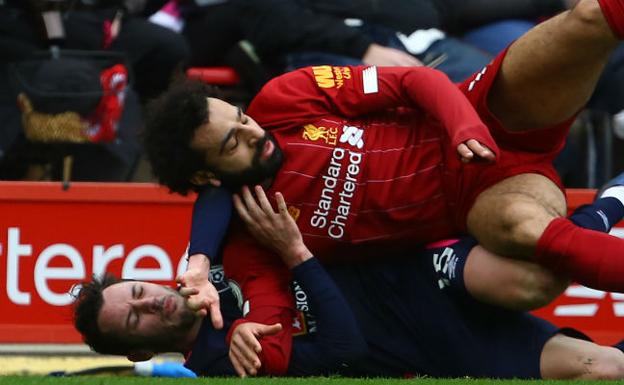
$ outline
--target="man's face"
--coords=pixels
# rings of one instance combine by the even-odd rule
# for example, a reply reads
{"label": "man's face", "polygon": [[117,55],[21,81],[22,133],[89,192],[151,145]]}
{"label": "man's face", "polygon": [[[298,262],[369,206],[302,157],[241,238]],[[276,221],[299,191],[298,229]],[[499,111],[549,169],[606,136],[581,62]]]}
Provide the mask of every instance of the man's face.
{"label": "man's face", "polygon": [[232,189],[237,189],[244,185],[257,184],[271,178],[277,173],[282,161],[282,154],[273,137],[265,131],[250,117],[244,114],[241,109],[219,99],[213,98],[207,98],[209,122],[199,127],[196,131],[191,143],[191,147],[205,154],[206,165],[214,172],[216,178],[221,181],[223,185]]}
{"label": "man's face", "polygon": [[139,281],[125,281],[107,287],[102,291],[103,303],[98,316],[98,325],[102,333],[115,335],[141,345],[150,345],[138,347],[160,350],[167,350],[175,348],[186,336],[196,320],[194,313],[186,307],[185,298],[173,289],[160,285]]}

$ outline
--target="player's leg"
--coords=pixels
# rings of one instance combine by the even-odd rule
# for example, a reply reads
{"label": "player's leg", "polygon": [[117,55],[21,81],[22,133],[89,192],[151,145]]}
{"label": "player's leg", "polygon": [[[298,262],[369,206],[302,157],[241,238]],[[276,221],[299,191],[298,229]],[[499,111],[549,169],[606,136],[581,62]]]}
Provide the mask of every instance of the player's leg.
{"label": "player's leg", "polygon": [[563,292],[570,282],[564,276],[558,275],[544,267],[532,262],[509,258],[494,254],[477,244],[476,238],[463,236],[457,239],[442,241],[427,245],[422,254],[422,259],[428,269],[432,268],[433,275],[437,281],[439,289],[456,298],[464,298],[468,295],[480,302],[516,311],[527,311],[541,307],[549,303]]}
{"label": "player's leg", "polygon": [[530,260],[535,253],[536,244],[544,230],[554,218],[565,216],[567,209],[564,196],[560,189],[548,178],[535,174],[521,174],[503,180],[482,192],[477,198],[469,212],[467,221],[468,231],[477,238],[480,244],[492,252],[504,256]]}
{"label": "player's leg", "polygon": [[[490,108],[508,130],[517,131],[550,126],[566,120],[582,109],[592,93],[601,72],[610,54],[618,42],[607,21],[597,0],[580,0],[576,7],[540,24],[512,44],[503,62],[502,67],[490,91],[488,102]],[[617,3],[622,0],[601,0],[602,3]]]}
{"label": "player's leg", "polygon": [[540,361],[542,379],[563,379],[614,380],[624,378],[624,353],[616,348],[598,345],[594,343],[558,334],[548,341],[543,348]]}
{"label": "player's leg", "polygon": [[539,308],[548,304],[561,294],[569,285],[569,280],[536,263],[503,257],[492,253],[480,246],[475,246],[470,252],[465,264],[463,274],[465,289],[472,297],[482,302],[516,311],[529,311]]}
{"label": "player's leg", "polygon": [[[566,275],[551,270],[534,262],[508,258],[491,252],[479,245],[462,240],[448,247],[453,251],[443,250],[437,251],[439,261],[446,255],[453,254],[455,258],[452,275],[442,276],[454,291],[467,292],[473,297],[483,302],[515,310],[531,310],[548,304],[564,291],[569,282]],[[622,186],[604,190],[593,203],[579,207],[568,217],[575,225],[583,228],[608,233],[614,224],[624,219],[624,206],[616,196],[624,193]],[[624,174],[610,182],[611,185],[624,183]],[[531,177],[517,178],[528,185]],[[444,273],[445,269],[435,269]],[[455,279],[461,275],[462,281]],[[548,181],[542,181],[548,187]],[[546,187],[541,191],[548,191]],[[507,194],[502,193],[503,198]]]}
{"label": "player's leg", "polygon": [[[607,291],[624,291],[624,240],[598,231],[581,228],[568,219],[564,218],[565,206],[561,191],[548,179],[538,174],[522,174],[502,181],[481,193],[469,212],[467,223],[470,233],[478,239],[480,244],[497,254],[534,260],[558,273],[586,286]],[[620,186],[613,189],[624,189]]]}

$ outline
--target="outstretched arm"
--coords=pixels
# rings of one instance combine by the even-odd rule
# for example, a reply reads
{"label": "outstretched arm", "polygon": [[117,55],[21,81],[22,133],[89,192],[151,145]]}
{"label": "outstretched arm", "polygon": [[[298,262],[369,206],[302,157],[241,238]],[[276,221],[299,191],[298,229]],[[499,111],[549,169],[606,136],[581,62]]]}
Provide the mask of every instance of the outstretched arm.
{"label": "outstretched arm", "polygon": [[231,195],[227,190],[214,188],[206,188],[200,192],[194,205],[189,250],[188,266],[186,272],[176,279],[184,287],[197,289],[197,294],[190,296],[186,304],[200,316],[210,315],[214,327],[220,330],[223,326],[223,321],[219,305],[219,297],[216,289],[209,280],[209,274],[211,263],[217,259],[223,238],[229,225],[231,214]]}
{"label": "outstretched arm", "polygon": [[[488,129],[482,121],[466,96],[442,73],[436,70],[424,67],[344,67],[318,66],[303,69],[275,78],[267,84],[260,95],[249,106],[248,113],[256,119],[260,125],[267,129],[298,121],[306,121],[329,114],[354,118],[378,112],[404,107],[415,109],[437,121],[446,132],[453,147],[467,160],[472,156],[466,150],[491,161],[499,151]],[[283,105],[289,106],[286,114]]]}

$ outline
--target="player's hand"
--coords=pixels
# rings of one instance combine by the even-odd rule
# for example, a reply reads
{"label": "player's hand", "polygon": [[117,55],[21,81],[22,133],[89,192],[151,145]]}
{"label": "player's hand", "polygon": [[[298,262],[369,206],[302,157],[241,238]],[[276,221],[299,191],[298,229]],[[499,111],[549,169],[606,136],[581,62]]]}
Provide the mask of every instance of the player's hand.
{"label": "player's hand", "polygon": [[218,292],[209,280],[209,263],[207,258],[201,255],[197,255],[206,261],[204,265],[199,266],[196,264],[193,265],[189,264],[188,270],[175,280],[181,285],[180,294],[184,295],[187,299],[186,303],[189,308],[195,312],[197,316],[204,317],[210,314],[211,319],[214,329],[221,329],[223,326],[223,321],[220,309],[220,304]]}
{"label": "player's hand", "polygon": [[281,193],[277,192],[275,196],[278,208],[278,212],[274,211],[262,187],[257,185],[254,190],[257,197],[254,197],[248,187],[244,186],[240,194],[235,194],[233,198],[234,205],[240,217],[246,224],[251,234],[261,243],[280,255],[287,266],[291,268],[310,258],[312,254],[305,245],[297,225],[288,212],[287,206]]}
{"label": "player's hand", "polygon": [[262,349],[259,341],[265,336],[275,335],[281,331],[282,327],[279,323],[268,325],[252,322],[246,322],[238,325],[233,331],[230,344],[229,357],[237,374],[241,377],[252,376],[256,375],[261,366],[261,361],[259,357]]}
{"label": "player's hand", "polygon": [[457,148],[458,153],[462,162],[467,163],[472,161],[476,157],[491,162],[495,160],[495,154],[486,146],[474,139],[470,139],[465,142],[459,144]]}
{"label": "player's hand", "polygon": [[374,43],[370,45],[362,59],[363,63],[367,65],[386,66],[422,66],[423,63],[410,54],[401,50],[387,47]]}

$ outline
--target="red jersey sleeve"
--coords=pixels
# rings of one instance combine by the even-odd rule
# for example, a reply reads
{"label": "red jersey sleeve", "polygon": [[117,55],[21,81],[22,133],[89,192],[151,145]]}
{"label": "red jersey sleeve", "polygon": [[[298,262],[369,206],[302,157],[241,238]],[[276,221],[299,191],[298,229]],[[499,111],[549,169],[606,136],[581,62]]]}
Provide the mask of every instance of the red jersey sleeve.
{"label": "red jersey sleeve", "polygon": [[475,139],[489,147],[498,155],[498,148],[489,132],[470,102],[455,84],[450,81],[446,75],[439,71],[425,67],[346,67],[319,66],[306,68],[285,74],[270,81],[252,102],[247,111],[264,129],[283,126],[294,120],[307,120],[330,113],[348,117],[357,117],[393,108],[406,107],[420,110],[437,120],[445,129],[454,147],[469,139]]}
{"label": "red jersey sleeve", "polygon": [[226,275],[238,283],[241,287],[244,299],[244,318],[236,321],[229,330],[226,340],[230,343],[231,335],[235,327],[244,322],[255,322],[265,324],[281,323],[282,329],[277,335],[263,337],[260,341],[262,352],[260,356],[262,363],[261,374],[283,375],[287,371],[290,357],[292,342],[292,323],[295,312],[294,302],[290,290],[291,273],[277,256],[255,242],[249,236],[232,238],[225,247],[223,263]]}

